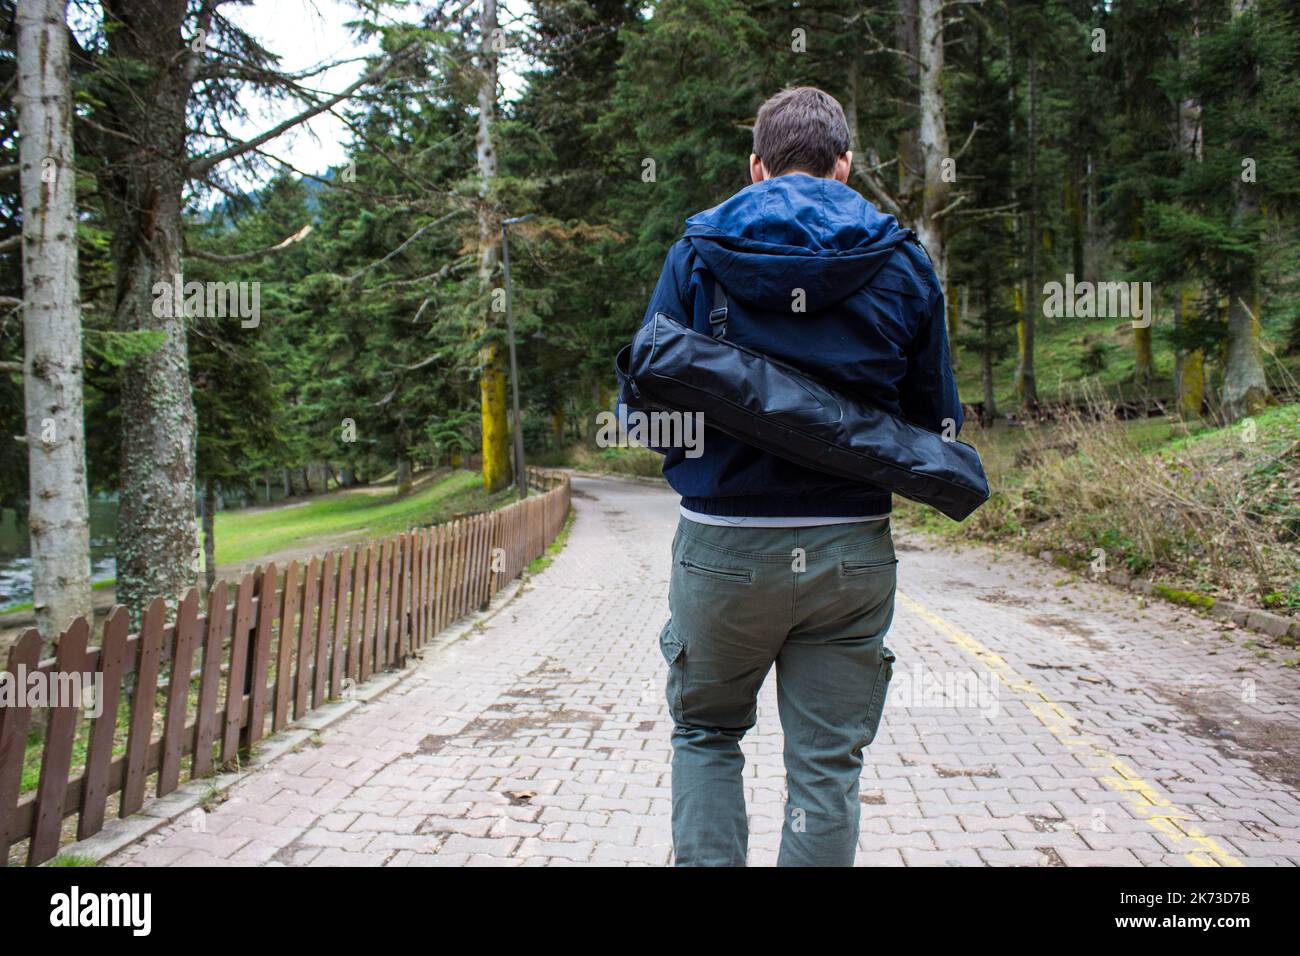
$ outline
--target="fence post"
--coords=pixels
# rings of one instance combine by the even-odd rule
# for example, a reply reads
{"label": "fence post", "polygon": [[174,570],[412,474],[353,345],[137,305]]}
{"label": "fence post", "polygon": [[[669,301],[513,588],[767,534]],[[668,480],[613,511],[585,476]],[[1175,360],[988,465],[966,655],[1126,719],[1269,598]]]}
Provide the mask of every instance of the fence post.
{"label": "fence post", "polygon": [[[32,708],[24,702],[22,706],[0,708],[0,867],[7,865],[9,846],[26,835],[18,833],[17,810],[26,751],[27,736],[31,725]],[[39,667],[43,641],[37,629],[28,629],[10,649],[7,671],[16,677],[21,673],[29,673]]]}
{"label": "fence post", "polygon": [[[104,624],[98,667],[103,683],[103,696],[99,703],[102,710],[92,726],[85,768],[78,833],[78,839],[84,839],[98,832],[104,823],[109,786],[109,775],[123,681],[129,650],[129,615],[125,607],[119,605],[113,609]],[[197,592],[189,606],[197,625]],[[178,628],[182,620],[178,614]]]}
{"label": "fence post", "polygon": [[[62,824],[64,807],[71,771],[71,762],[81,701],[56,701],[52,699],[48,701],[51,711],[46,731],[31,837],[28,849],[28,865],[36,865],[57,855]],[[84,617],[77,617],[60,638],[57,647],[56,672],[64,674],[80,673],[85,670],[89,625]]]}
{"label": "fence post", "polygon": [[[161,758],[157,794],[163,796],[175,790],[179,784],[181,759],[188,748],[184,736],[194,655],[199,639],[199,594],[197,588],[190,588],[178,607],[175,630],[175,640],[164,721]],[[114,613],[120,620],[123,629],[128,625],[128,616],[124,608],[120,608],[121,614]],[[106,625],[105,647],[107,651],[109,630]]]}
{"label": "fence post", "polygon": [[268,689],[269,668],[273,629],[279,595],[277,591],[277,570],[273,561],[261,572],[258,587],[258,614],[256,628],[249,649],[250,662],[246,676],[246,685],[249,698],[249,721],[243,732],[242,746],[247,749],[252,747],[261,739],[264,728]]}

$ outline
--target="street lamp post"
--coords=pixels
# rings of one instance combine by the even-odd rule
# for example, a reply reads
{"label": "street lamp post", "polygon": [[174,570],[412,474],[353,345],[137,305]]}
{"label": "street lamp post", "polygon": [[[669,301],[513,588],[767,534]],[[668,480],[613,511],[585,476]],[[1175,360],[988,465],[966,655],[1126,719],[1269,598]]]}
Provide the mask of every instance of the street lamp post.
{"label": "street lamp post", "polygon": [[512,397],[515,473],[520,498],[526,498],[528,493],[524,457],[522,429],[520,414],[518,376],[516,356],[515,335],[512,308],[512,295],[508,241],[508,227],[534,218],[533,213],[522,216],[505,219],[501,224],[503,263],[506,297],[506,309]]}

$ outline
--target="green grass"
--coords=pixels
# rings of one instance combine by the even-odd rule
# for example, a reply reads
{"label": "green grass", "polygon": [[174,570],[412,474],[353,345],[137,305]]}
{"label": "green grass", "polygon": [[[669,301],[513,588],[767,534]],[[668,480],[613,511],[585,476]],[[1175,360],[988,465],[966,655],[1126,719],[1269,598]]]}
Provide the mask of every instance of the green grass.
{"label": "green grass", "polygon": [[562,529],[555,539],[546,549],[542,555],[532,561],[527,568],[527,574],[537,574],[549,567],[556,555],[560,553],[566,544],[576,517],[576,512],[571,510]]}
{"label": "green grass", "polygon": [[258,510],[219,512],[215,519],[216,557],[218,564],[240,563],[293,548],[327,536],[352,536],[378,537],[444,521],[457,514],[501,507],[514,499],[514,487],[490,496],[484,492],[480,475],[460,469],[430,481],[405,496],[361,490],[337,491],[298,505]]}
{"label": "green grass", "polygon": [[[20,792],[25,794],[36,790],[39,783],[43,750],[43,737],[39,731],[34,731],[28,735],[20,781]],[[127,732],[130,716],[130,704],[124,693],[119,703],[115,725],[116,730],[112,748],[112,755],[115,759],[126,752]],[[79,722],[77,734],[73,742],[71,763],[73,777],[84,769],[90,743],[88,722]],[[160,699],[159,706],[165,706],[165,702]]]}
{"label": "green grass", "polygon": [[[216,556],[218,565],[243,563],[331,536],[379,537],[445,521],[458,514],[471,513],[503,507],[516,499],[514,486],[493,495],[484,493],[480,474],[459,469],[432,479],[402,498],[393,491],[342,490],[323,495],[298,504],[258,509],[223,511],[215,516]],[[31,601],[6,608],[4,614],[32,610]],[[92,587],[97,590],[115,586],[114,579],[95,582]]]}
{"label": "green grass", "polygon": [[73,867],[86,868],[97,867],[100,865],[97,859],[86,855],[74,854],[61,854],[50,861],[47,865],[51,867]]}
{"label": "green grass", "polygon": [[1292,403],[1268,408],[1256,415],[1241,421],[1228,428],[1218,428],[1202,425],[1191,430],[1189,434],[1173,434],[1162,446],[1160,450],[1177,451],[1196,451],[1230,442],[1237,443],[1244,442],[1251,433],[1259,451],[1269,454],[1283,454],[1300,436],[1300,404]]}
{"label": "green grass", "polygon": [[[1035,372],[1040,400],[1049,402],[1059,400],[1064,389],[1088,380],[1098,383],[1117,399],[1136,396],[1134,332],[1128,320],[1074,318],[1047,319],[1039,315],[1035,328]],[[1148,388],[1149,394],[1168,401],[1173,397],[1174,351],[1162,332],[1172,324],[1172,316],[1167,310],[1159,314],[1153,328],[1153,379]],[[1288,316],[1264,313],[1261,340],[1265,350],[1264,365],[1271,382],[1280,371],[1270,353],[1275,353],[1293,377],[1300,377],[1300,355],[1282,355],[1291,322]],[[1016,411],[1021,404],[1015,388],[1016,357],[1013,351],[994,366],[995,397],[1000,411]],[[957,381],[962,399],[969,403],[983,400],[979,355],[963,348],[958,351]],[[1104,367],[1096,371],[1083,368],[1083,357],[1094,344],[1104,355]],[[974,331],[974,318],[966,331]],[[1211,373],[1217,362],[1209,360]]]}

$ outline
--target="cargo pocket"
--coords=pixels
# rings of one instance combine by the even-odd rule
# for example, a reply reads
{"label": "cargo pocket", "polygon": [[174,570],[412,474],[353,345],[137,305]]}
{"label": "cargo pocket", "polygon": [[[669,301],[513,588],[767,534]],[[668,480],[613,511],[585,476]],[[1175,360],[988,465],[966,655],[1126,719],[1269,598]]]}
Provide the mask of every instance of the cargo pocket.
{"label": "cargo pocket", "polygon": [[681,724],[682,706],[682,692],[684,661],[684,644],[673,628],[671,618],[662,628],[660,636],[660,645],[664,658],[668,665],[668,672],[666,686],[666,697],[670,715],[676,724]]}
{"label": "cargo pocket", "polygon": [[863,747],[867,747],[874,741],[882,718],[889,685],[893,675],[893,666],[896,660],[894,653],[882,644],[881,661],[875,680],[868,712]]}

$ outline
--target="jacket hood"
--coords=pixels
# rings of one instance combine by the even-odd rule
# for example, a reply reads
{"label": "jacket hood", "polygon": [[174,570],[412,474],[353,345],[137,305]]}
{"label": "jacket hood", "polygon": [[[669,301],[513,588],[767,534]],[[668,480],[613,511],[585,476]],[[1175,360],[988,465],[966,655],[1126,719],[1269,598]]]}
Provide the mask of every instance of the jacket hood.
{"label": "jacket hood", "polygon": [[686,219],[686,236],[708,269],[731,297],[761,310],[790,311],[793,288],[804,289],[806,312],[815,312],[846,299],[871,280],[908,236],[893,216],[883,214],[851,188],[835,180],[794,173],[752,184],[717,206]]}

